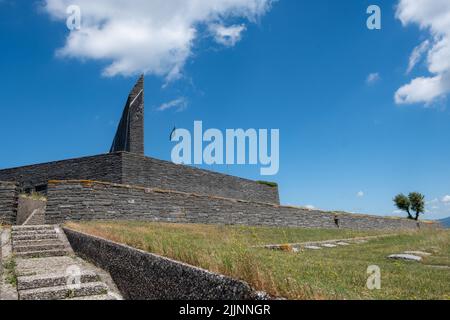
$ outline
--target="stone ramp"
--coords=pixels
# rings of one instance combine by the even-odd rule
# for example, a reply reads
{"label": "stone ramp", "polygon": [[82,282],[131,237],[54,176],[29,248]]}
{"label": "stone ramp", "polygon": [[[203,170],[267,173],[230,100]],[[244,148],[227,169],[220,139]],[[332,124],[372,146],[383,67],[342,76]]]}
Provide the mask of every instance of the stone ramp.
{"label": "stone ramp", "polygon": [[35,225],[33,226],[18,226],[12,227],[11,237],[16,266],[15,271],[17,279],[18,300],[117,300],[121,298],[108,274],[98,269],[74,255],[69,243],[59,226],[49,225]]}

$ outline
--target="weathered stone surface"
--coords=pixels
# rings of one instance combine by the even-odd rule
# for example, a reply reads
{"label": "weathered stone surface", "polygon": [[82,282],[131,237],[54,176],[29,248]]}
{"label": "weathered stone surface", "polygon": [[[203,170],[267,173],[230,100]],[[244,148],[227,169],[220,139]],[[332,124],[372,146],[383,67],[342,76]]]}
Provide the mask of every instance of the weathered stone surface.
{"label": "weathered stone surface", "polygon": [[123,152],[109,154],[47,163],[10,169],[0,170],[0,181],[17,181],[21,189],[34,189],[38,187],[47,186],[49,180],[86,180],[84,184],[89,185],[90,180],[118,183],[186,192],[254,201],[279,204],[278,188],[265,185],[249,180],[182,165],[176,165],[170,162],[151,158],[138,154]]}
{"label": "weathered stone surface", "polygon": [[49,180],[79,179],[84,180],[96,180],[120,183],[122,180],[122,161],[120,152],[114,154],[110,154],[79,158],[52,162],[15,168],[0,170],[0,181],[5,181],[18,182],[20,189],[33,189],[40,186],[46,186]]}
{"label": "weathered stone surface", "polygon": [[0,181],[0,224],[11,224],[9,225],[15,224],[16,219],[17,215],[17,210],[18,190],[16,184],[12,182],[6,182]]}
{"label": "weathered stone surface", "polygon": [[109,272],[114,281],[125,298],[135,300],[174,300],[178,299],[187,300],[238,300],[255,299],[260,296],[244,282],[236,280],[163,257],[149,253],[103,239],[68,229],[64,229],[68,239],[77,254],[95,263],[99,267]]}
{"label": "weathered stone surface", "polygon": [[431,256],[431,253],[420,251],[406,251],[403,253],[408,254],[415,255],[424,257],[429,256]]}
{"label": "weathered stone surface", "polygon": [[[46,218],[48,223],[60,223],[67,220],[132,220],[189,223],[216,224],[228,224],[295,227],[318,228],[336,228],[334,213],[292,207],[288,207],[272,204],[216,197],[187,193],[94,182],[87,184],[77,181],[54,181],[49,184],[47,209]],[[386,230],[413,229],[417,227],[416,222],[406,219],[400,219],[348,214],[341,214],[339,218],[345,228],[358,229],[382,229]]]}
{"label": "weathered stone surface", "polygon": [[414,255],[408,254],[394,254],[387,257],[390,259],[405,260],[412,261],[416,261],[418,262],[422,260],[422,257]]}
{"label": "weathered stone surface", "polygon": [[[13,249],[15,253],[14,257],[16,262],[15,273],[17,277],[17,285],[19,300],[49,300],[85,297],[82,300],[109,300],[113,298],[120,299],[117,289],[107,273],[98,269],[79,258],[75,257],[68,241],[63,231],[57,226],[48,226],[18,227],[13,227]],[[39,232],[51,232],[58,236],[58,240],[52,240],[52,243],[43,245],[40,240],[35,240],[25,244],[21,240],[19,246],[14,239],[22,233]],[[35,251],[38,246],[41,251]],[[53,248],[57,245],[58,249]]]}
{"label": "weathered stone surface", "polygon": [[122,156],[123,184],[134,185],[185,192],[224,197],[251,201],[280,204],[278,187],[272,187],[250,180],[182,165],[177,165],[171,162],[145,157],[139,154],[123,153]]}
{"label": "weathered stone surface", "polygon": [[322,248],[318,246],[310,245],[308,245],[304,247],[305,249],[312,250],[321,250]]}

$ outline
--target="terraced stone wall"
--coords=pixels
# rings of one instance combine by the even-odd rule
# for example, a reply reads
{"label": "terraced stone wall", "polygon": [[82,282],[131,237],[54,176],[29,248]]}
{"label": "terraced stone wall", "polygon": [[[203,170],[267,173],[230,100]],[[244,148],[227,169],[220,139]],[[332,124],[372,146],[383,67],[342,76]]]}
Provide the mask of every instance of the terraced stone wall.
{"label": "terraced stone wall", "polygon": [[66,221],[107,220],[130,220],[211,224],[222,224],[299,227],[312,228],[342,228],[368,230],[373,229],[386,230],[409,229],[416,229],[420,227],[434,227],[434,224],[423,222],[419,223],[406,219],[329,212],[240,200],[150,188],[132,187],[124,185],[90,181],[50,181],[49,185],[46,218],[48,223],[60,223]]}

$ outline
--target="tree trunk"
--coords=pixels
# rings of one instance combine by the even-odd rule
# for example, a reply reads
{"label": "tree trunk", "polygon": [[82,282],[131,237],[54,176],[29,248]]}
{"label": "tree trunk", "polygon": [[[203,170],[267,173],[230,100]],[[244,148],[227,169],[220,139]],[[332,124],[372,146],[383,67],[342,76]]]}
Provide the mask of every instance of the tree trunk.
{"label": "tree trunk", "polygon": [[414,220],[414,218],[411,214],[409,210],[410,209],[406,210],[408,214],[408,219]]}

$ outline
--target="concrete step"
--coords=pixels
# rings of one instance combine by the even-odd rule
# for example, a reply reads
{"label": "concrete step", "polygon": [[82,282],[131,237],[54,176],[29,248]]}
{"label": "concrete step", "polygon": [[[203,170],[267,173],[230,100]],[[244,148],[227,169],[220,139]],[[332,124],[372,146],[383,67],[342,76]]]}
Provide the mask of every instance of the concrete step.
{"label": "concrete step", "polygon": [[108,288],[104,283],[100,282],[91,282],[89,283],[84,283],[76,287],[70,287],[66,285],[53,287],[48,287],[35,289],[23,290],[19,290],[19,300],[58,300],[74,298],[80,297],[95,296],[107,294]]}
{"label": "concrete step", "polygon": [[36,251],[57,250],[63,250],[65,249],[65,245],[61,242],[56,242],[52,244],[40,244],[34,245],[36,244],[28,245],[22,245],[24,246],[17,245],[13,246],[13,251],[17,253],[23,252]]}
{"label": "concrete step", "polygon": [[54,225],[24,225],[20,226],[12,226],[12,231],[31,230],[51,230],[55,229],[56,226]]}
{"label": "concrete step", "polygon": [[[65,274],[52,274],[48,275],[22,276],[17,278],[17,290],[27,290],[48,287],[53,287],[64,286],[68,284],[69,275]],[[82,271],[79,279],[81,283],[98,282],[100,277],[94,272]]]}
{"label": "concrete step", "polygon": [[17,240],[13,241],[13,247],[21,246],[36,245],[47,245],[58,244],[62,243],[60,239],[43,239],[39,240]]}
{"label": "concrete step", "polygon": [[117,298],[110,294],[105,294],[101,295],[87,296],[82,297],[78,297],[66,299],[64,300],[105,300],[103,301],[110,300],[118,300]]}
{"label": "concrete step", "polygon": [[36,234],[20,235],[16,235],[12,237],[13,242],[19,240],[35,240],[54,239],[58,239],[58,234],[54,233],[46,233],[42,234]]}
{"label": "concrete step", "polygon": [[13,236],[15,235],[32,234],[41,234],[52,233],[56,233],[58,232],[54,229],[44,229],[28,230],[24,229],[26,230],[16,230],[11,232],[12,237]]}
{"label": "concrete step", "polygon": [[15,257],[18,258],[38,258],[51,257],[64,256],[69,254],[70,253],[66,250],[62,250],[58,249],[59,250],[49,250],[33,251],[21,252],[15,253]]}

